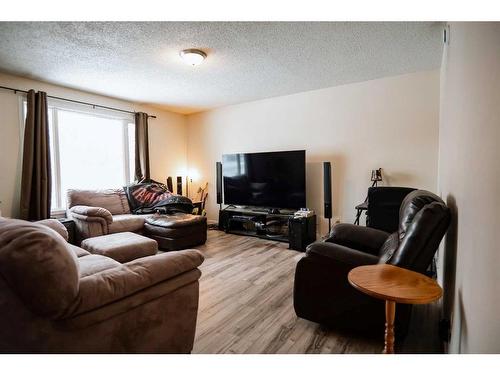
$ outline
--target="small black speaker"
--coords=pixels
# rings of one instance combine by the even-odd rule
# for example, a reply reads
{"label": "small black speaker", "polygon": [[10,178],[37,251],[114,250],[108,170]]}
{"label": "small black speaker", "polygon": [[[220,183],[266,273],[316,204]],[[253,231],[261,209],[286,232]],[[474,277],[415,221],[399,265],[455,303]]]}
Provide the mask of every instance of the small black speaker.
{"label": "small black speaker", "polygon": [[178,195],[182,195],[182,178],[181,176],[177,176],[177,193]]}
{"label": "small black speaker", "polygon": [[223,199],[222,190],[222,163],[220,162],[216,162],[216,196],[217,204],[222,204]]}
{"label": "small black speaker", "polygon": [[167,178],[167,188],[172,194],[173,192],[173,183],[172,178],[173,177],[169,176]]}
{"label": "small black speaker", "polygon": [[294,250],[305,251],[307,246],[316,240],[316,215],[309,217],[294,217],[290,218],[288,223],[289,239],[289,248]]}
{"label": "small black speaker", "polygon": [[331,162],[323,162],[323,176],[324,198],[324,217],[330,219],[332,218],[332,203],[331,180]]}

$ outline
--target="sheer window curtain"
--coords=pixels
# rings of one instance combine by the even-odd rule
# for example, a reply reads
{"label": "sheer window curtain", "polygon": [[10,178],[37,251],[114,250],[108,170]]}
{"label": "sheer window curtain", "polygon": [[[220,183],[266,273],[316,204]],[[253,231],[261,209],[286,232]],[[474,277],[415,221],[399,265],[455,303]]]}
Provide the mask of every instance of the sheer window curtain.
{"label": "sheer window curtain", "polygon": [[27,94],[27,110],[24,136],[20,206],[20,215],[23,220],[42,220],[50,217],[51,201],[51,173],[49,132],[47,98],[46,92],[36,92],[30,89]]}
{"label": "sheer window curtain", "polygon": [[137,112],[135,115],[135,181],[150,180],[149,148],[148,131],[148,114],[141,112]]}

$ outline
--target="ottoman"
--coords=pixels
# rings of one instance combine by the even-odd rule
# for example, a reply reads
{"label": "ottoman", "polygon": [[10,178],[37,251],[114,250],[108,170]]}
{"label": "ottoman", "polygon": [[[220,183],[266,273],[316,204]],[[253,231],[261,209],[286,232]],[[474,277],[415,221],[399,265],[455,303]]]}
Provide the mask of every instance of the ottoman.
{"label": "ottoman", "polygon": [[82,241],[81,247],[91,253],[109,257],[121,263],[125,263],[135,259],[157,254],[158,246],[155,240],[130,232],[123,232],[89,238]]}
{"label": "ottoman", "polygon": [[146,235],[157,241],[159,248],[166,251],[183,249],[206,243],[207,233],[207,221],[205,216],[194,215],[183,213],[177,213],[169,215],[154,215],[146,218],[144,226]]}

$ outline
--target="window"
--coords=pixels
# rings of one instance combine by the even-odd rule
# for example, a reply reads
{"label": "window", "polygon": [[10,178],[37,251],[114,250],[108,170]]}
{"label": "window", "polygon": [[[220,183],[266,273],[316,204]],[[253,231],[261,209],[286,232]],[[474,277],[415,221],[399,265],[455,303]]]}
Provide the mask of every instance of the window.
{"label": "window", "polygon": [[[49,102],[49,134],[51,145],[52,182],[52,213],[66,209],[66,195],[68,189],[96,189],[119,188],[133,181],[134,176],[135,142],[135,127],[132,116],[107,112],[85,108],[75,109]],[[24,111],[26,115],[26,105]]]}

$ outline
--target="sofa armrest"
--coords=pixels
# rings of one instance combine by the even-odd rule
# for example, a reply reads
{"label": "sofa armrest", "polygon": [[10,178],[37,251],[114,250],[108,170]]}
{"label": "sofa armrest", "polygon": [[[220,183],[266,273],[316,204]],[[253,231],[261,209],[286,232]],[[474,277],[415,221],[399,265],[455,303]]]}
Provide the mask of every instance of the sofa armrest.
{"label": "sofa armrest", "polygon": [[196,250],[185,250],[175,252],[159,254],[134,260],[119,266],[80,279],[79,295],[71,307],[62,318],[72,317],[117,301],[143,290],[154,286],[167,280],[173,279],[197,268],[204,260],[203,254]]}
{"label": "sofa armrest", "polygon": [[55,231],[67,242],[69,237],[68,232],[66,228],[61,222],[56,219],[45,219],[35,222],[38,224],[40,224],[54,230]]}
{"label": "sofa armrest", "polygon": [[108,234],[108,225],[113,222],[112,214],[105,208],[81,205],[77,205],[67,209],[67,216],[74,220],[76,229],[75,232],[75,239],[78,244],[84,239]]}
{"label": "sofa armrest", "polygon": [[316,242],[308,246],[306,253],[306,257],[317,258],[322,260],[330,261],[353,268],[358,266],[365,265],[377,264],[380,257],[334,243],[324,242]]}
{"label": "sofa armrest", "polygon": [[352,224],[342,223],[334,226],[325,242],[334,243],[371,254],[378,254],[379,250],[390,234],[386,232],[372,228]]}
{"label": "sofa armrest", "polygon": [[69,208],[69,212],[78,219],[88,221],[96,221],[95,218],[104,219],[110,225],[113,221],[113,217],[109,210],[101,207],[95,207],[79,205]]}

